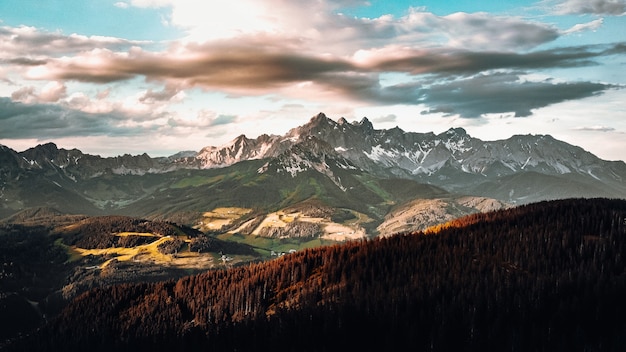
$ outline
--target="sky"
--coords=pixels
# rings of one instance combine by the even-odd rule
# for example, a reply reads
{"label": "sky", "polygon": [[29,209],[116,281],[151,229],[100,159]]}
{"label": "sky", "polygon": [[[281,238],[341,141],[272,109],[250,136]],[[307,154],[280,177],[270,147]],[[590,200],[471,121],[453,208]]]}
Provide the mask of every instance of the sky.
{"label": "sky", "polygon": [[505,139],[520,134],[548,135],[586,149],[604,160],[626,160],[626,0],[397,1],[325,0],[123,0],[2,0],[0,4],[0,144],[20,151],[51,141],[60,147],[103,156],[146,153],[154,157],[225,144],[242,134],[254,139],[262,133],[282,135],[320,112],[337,121],[341,116],[352,122],[367,117],[377,130],[398,127],[407,132],[441,132],[462,126],[471,136],[485,140]]}

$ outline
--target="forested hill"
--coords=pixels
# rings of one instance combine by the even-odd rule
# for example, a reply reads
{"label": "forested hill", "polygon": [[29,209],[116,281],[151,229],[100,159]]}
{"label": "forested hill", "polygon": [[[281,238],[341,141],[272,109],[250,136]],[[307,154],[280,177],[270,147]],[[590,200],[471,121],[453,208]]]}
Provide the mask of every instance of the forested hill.
{"label": "forested hill", "polygon": [[399,348],[421,351],[507,350],[512,351],[601,351],[622,350],[626,344],[626,222],[626,201],[602,199],[571,199],[532,204],[511,209],[467,217],[429,233],[413,233],[300,251],[269,262],[253,264],[246,267],[215,271],[159,284],[128,284],[93,290],[78,297],[57,319],[28,339],[13,346],[16,350],[163,351],[186,350],[231,351],[281,351],[388,350]]}

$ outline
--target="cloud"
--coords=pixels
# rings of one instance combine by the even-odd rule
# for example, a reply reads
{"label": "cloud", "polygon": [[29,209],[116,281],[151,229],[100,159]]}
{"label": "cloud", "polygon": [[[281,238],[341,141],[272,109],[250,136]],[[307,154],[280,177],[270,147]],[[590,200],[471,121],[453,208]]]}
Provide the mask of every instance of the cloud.
{"label": "cloud", "polygon": [[434,113],[456,114],[466,118],[475,118],[486,114],[499,113],[514,113],[516,117],[526,117],[532,115],[532,110],[561,102],[594,96],[611,87],[605,84],[585,82],[565,83],[554,83],[547,81],[534,82],[521,80],[517,74],[482,74],[466,79],[436,84],[423,91],[423,103],[432,107],[423,114]]}
{"label": "cloud", "polygon": [[435,44],[473,50],[485,49],[498,50],[530,49],[558,38],[560,32],[554,26],[510,16],[495,16],[485,13],[457,13],[445,16],[439,16],[416,7],[410,8],[406,15],[397,17],[387,14],[374,18],[365,18],[342,15],[338,10],[356,5],[366,6],[369,2],[363,1],[247,0],[225,2],[209,1],[203,2],[200,11],[196,0],[135,0],[130,4],[141,7],[169,7],[171,11],[170,23],[186,31],[188,35],[185,41],[200,43],[224,39],[239,40],[243,38],[266,35],[285,40],[298,39],[302,45],[300,49],[314,52],[329,51],[337,55],[349,55],[358,49],[384,46],[392,39],[397,45],[420,46]]}
{"label": "cloud", "polygon": [[48,103],[56,102],[63,98],[67,96],[67,89],[65,85],[59,82],[55,81],[51,81],[45,85],[42,89],[41,93],[39,95],[39,100],[42,102],[50,102]]}
{"label": "cloud", "polygon": [[[18,78],[53,82],[46,86],[26,84],[11,95],[15,105],[3,104],[15,114],[2,120],[21,126],[39,116],[50,123],[50,129],[42,125],[44,133],[93,134],[133,133],[156,127],[156,120],[174,129],[220,126],[242,121],[234,115],[211,112],[188,119],[169,111],[169,104],[188,99],[186,92],[193,89],[234,97],[246,95],[262,96],[285,104],[295,97],[299,102],[338,103],[357,105],[392,104],[426,106],[426,113],[440,113],[470,118],[492,113],[512,113],[518,116],[530,116],[535,109],[565,101],[597,95],[610,88],[609,83],[528,81],[519,77],[531,71],[597,65],[605,56],[626,54],[625,44],[586,46],[540,50],[536,48],[568,34],[600,28],[603,22],[601,18],[560,31],[557,27],[516,17],[496,16],[485,13],[458,13],[442,16],[416,9],[400,17],[385,15],[375,18],[356,18],[336,13],[337,8],[365,3],[361,1],[328,1],[280,0],[231,2],[209,2],[198,12],[197,1],[135,0],[113,4],[121,8],[125,4],[142,7],[169,7],[172,14],[168,21],[187,30],[189,38],[172,42],[165,48],[146,43],[108,37],[69,35],[27,27],[0,27],[0,67],[12,73],[11,80]],[[66,84],[71,81],[82,82],[71,86],[86,87],[82,83],[103,84],[100,97],[94,100],[79,92],[68,94]],[[118,96],[119,81],[136,91],[124,97],[124,102],[109,102]],[[381,114],[381,121],[393,122],[395,116]],[[134,86],[143,78],[148,88]],[[249,5],[244,16],[240,8]],[[65,133],[53,127],[64,126]]]}
{"label": "cloud", "polygon": [[172,117],[167,122],[170,127],[175,128],[188,129],[190,128],[195,130],[218,126],[228,125],[237,122],[238,118],[236,115],[219,114],[214,111],[203,109],[198,112],[197,118],[192,120]]}
{"label": "cloud", "polygon": [[35,87],[29,86],[20,88],[11,94],[11,99],[15,101],[26,103],[51,103],[56,102],[67,96],[67,89],[65,85],[56,81],[50,81],[41,90],[41,92],[37,93]]}
{"label": "cloud", "polygon": [[[611,15],[620,16],[626,14],[626,0],[566,0],[557,2],[554,6],[556,14],[584,14],[607,15]],[[547,4],[553,4],[555,1],[548,1]]]}
{"label": "cloud", "polygon": [[603,18],[599,18],[590,22],[581,24],[577,24],[570,28],[570,29],[563,31],[563,34],[567,35],[568,34],[577,33],[590,30],[595,31],[600,28],[603,24],[604,20]]}
{"label": "cloud", "polygon": [[113,6],[120,8],[125,9],[129,7],[130,5],[128,3],[124,2],[117,2],[113,4],[115,5]]}
{"label": "cloud", "polygon": [[372,122],[377,123],[389,123],[396,122],[397,118],[398,117],[394,114],[388,114],[388,115],[377,117],[372,119]]}
{"label": "cloud", "polygon": [[70,57],[48,59],[46,64],[29,68],[26,76],[32,79],[73,80],[82,82],[103,83],[127,80],[139,76],[144,76],[147,80],[163,82],[181,87],[196,87],[221,90],[234,94],[266,94],[279,88],[290,88],[294,85],[309,82],[325,88],[332,85],[351,87],[362,91],[378,84],[371,74],[385,72],[399,72],[413,75],[428,74],[470,74],[495,69],[535,69],[592,66],[594,59],[624,52],[624,45],[604,46],[584,46],[524,53],[489,51],[473,51],[435,48],[431,49],[417,49],[391,46],[380,49],[359,51],[351,59],[328,54],[304,53],[292,47],[290,43],[282,44],[263,45],[265,37],[247,42],[218,42],[200,45],[194,44],[173,48],[166,52],[151,52],[136,48],[123,52],[116,52],[106,49],[96,49]]}
{"label": "cloud", "polygon": [[28,101],[36,97],[35,87],[30,86],[28,87],[22,87],[17,90],[11,94],[11,99],[15,101],[24,102]]}
{"label": "cloud", "polygon": [[601,132],[608,132],[615,131],[615,128],[599,125],[596,125],[592,126],[583,126],[575,128],[574,129],[574,130],[578,131],[582,131]]}
{"label": "cloud", "polygon": [[217,117],[212,120],[211,126],[226,125],[234,123],[237,119],[237,117],[233,115],[218,115]]}
{"label": "cloud", "polygon": [[[25,26],[15,27],[6,27],[0,27],[0,47],[2,47],[0,54],[0,59],[11,62],[16,65],[22,64],[26,66],[39,65],[44,61],[46,57],[70,54],[83,51],[89,51],[95,48],[107,48],[111,50],[127,50],[133,46],[149,44],[148,42],[134,41],[119,38],[102,36],[87,36],[76,34],[65,35],[60,32],[48,32],[40,30],[34,27]],[[41,55],[44,59],[38,58]],[[23,55],[28,52],[28,56]]]}
{"label": "cloud", "polygon": [[155,91],[149,88],[139,99],[139,101],[145,104],[152,104],[158,102],[166,102],[181,101],[184,97],[184,93],[180,87],[173,85],[167,85],[160,91]]}
{"label": "cloud", "polygon": [[[275,94],[279,96],[321,101],[341,101],[350,100],[370,103],[428,105],[431,112],[455,113],[467,118],[487,113],[513,112],[518,116],[529,116],[534,109],[567,100],[591,96],[611,87],[607,85],[584,82],[572,83],[524,82],[511,72],[519,71],[590,66],[602,57],[626,52],[624,44],[570,47],[524,53],[433,48],[423,49],[388,47],[379,50],[361,51],[351,58],[298,52],[290,44],[267,46],[258,45],[263,39],[257,41],[232,43],[224,42],[179,46],[167,52],[151,52],[136,48],[123,53],[102,49],[98,49],[69,58],[49,59],[45,65],[31,68],[27,76],[34,79],[72,80],[97,83],[122,81],[143,75],[147,81],[164,83],[164,88],[160,91],[149,89],[138,98],[139,103],[150,104],[184,98],[184,90],[196,87],[210,91],[221,91],[234,96]],[[380,74],[393,72],[405,75],[403,82],[381,85]],[[508,71],[508,75],[493,75],[494,71]],[[533,97],[533,90],[541,92],[540,96]]]}
{"label": "cloud", "polygon": [[149,127],[137,125],[133,126],[128,124],[129,117],[119,112],[105,113],[86,113],[78,110],[70,109],[54,104],[26,104],[13,101],[9,98],[0,98],[0,122],[3,126],[0,130],[0,139],[45,138],[52,138],[82,136],[140,136],[156,126]]}
{"label": "cloud", "polygon": [[382,72],[403,72],[416,75],[421,74],[473,74],[478,72],[499,69],[539,69],[579,67],[593,65],[593,60],[604,56],[622,53],[624,49],[621,44],[609,46],[584,46],[554,49],[525,53],[486,51],[476,51],[441,49],[418,49],[395,47],[389,47],[378,50],[358,52],[355,56],[355,61],[359,66]]}
{"label": "cloud", "polygon": [[558,30],[554,27],[546,24],[524,20],[514,17],[499,17],[484,13],[469,14],[465,13],[456,13],[441,18],[440,31],[449,37],[450,46],[474,50],[527,50],[559,38]]}
{"label": "cloud", "polygon": [[219,45],[191,47],[183,52],[163,53],[156,53],[135,49],[127,53],[118,53],[102,49],[97,49],[69,58],[50,59],[46,65],[36,67],[29,70],[27,76],[32,79],[46,79],[73,80],[83,82],[103,83],[127,80],[137,76],[144,76],[148,79],[165,82],[170,81],[188,87],[198,87],[223,90],[231,92],[252,92],[256,90],[267,91],[290,83],[315,80],[324,75],[352,69],[350,63],[341,59],[322,56],[308,56],[286,50],[281,51],[255,46]]}

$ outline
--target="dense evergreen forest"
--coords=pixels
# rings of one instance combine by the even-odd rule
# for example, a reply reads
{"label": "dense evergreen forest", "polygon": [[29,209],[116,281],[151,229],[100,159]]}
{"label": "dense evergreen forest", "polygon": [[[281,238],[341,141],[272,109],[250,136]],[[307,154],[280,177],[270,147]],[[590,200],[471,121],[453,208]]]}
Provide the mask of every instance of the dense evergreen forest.
{"label": "dense evergreen forest", "polygon": [[465,217],[430,231],[357,241],[296,252],[271,261],[225,270],[215,270],[177,280],[157,283],[123,284],[91,290],[79,296],[54,320],[31,336],[8,347],[9,351],[236,351],[295,351],[372,350],[462,351],[623,351],[626,341],[626,201],[605,199],[570,199],[536,203],[515,208]]}

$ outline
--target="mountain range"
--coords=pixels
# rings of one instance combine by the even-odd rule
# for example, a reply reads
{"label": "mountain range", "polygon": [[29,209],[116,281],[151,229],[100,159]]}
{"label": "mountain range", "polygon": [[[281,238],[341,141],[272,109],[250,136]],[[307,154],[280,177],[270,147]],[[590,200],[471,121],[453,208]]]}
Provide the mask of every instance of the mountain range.
{"label": "mountain range", "polygon": [[[244,207],[269,213],[314,200],[332,208],[352,211],[358,217],[364,215],[373,220],[365,225],[369,232],[414,230],[464,214],[545,200],[578,197],[626,198],[626,164],[621,161],[605,161],[582,149],[546,135],[515,135],[505,140],[485,141],[472,137],[462,128],[452,128],[440,134],[407,132],[397,128],[377,130],[367,118],[351,123],[340,117],[337,122],[320,113],[301,126],[291,129],[284,136],[262,134],[254,139],[241,135],[223,146],[208,146],[197,152],[184,151],[171,156],[151,158],[148,154],[107,157],[85,154],[76,149],[67,150],[50,143],[19,152],[0,145],[0,217],[6,217],[28,208],[47,206],[63,212],[93,215],[126,214],[181,221],[196,226],[201,214],[221,206]],[[392,212],[410,214],[399,226],[386,226]]]}
{"label": "mountain range", "polygon": [[[624,326],[607,324],[623,315],[624,244],[626,187],[626,163],[606,160],[547,135],[517,135],[504,140],[483,141],[456,127],[439,134],[406,132],[398,128],[376,130],[368,119],[350,122],[342,118],[335,121],[321,113],[283,135],[239,136],[229,143],[157,158],[145,154],[104,157],[44,144],[19,152],[0,145],[0,316],[0,349],[53,351],[73,346],[75,350],[126,350],[196,348],[266,350],[268,345],[296,346],[306,340],[312,350],[387,348],[412,345],[439,351],[468,346],[475,351],[488,346],[522,350],[562,346],[617,350],[623,346]],[[446,336],[461,336],[455,343]]]}

